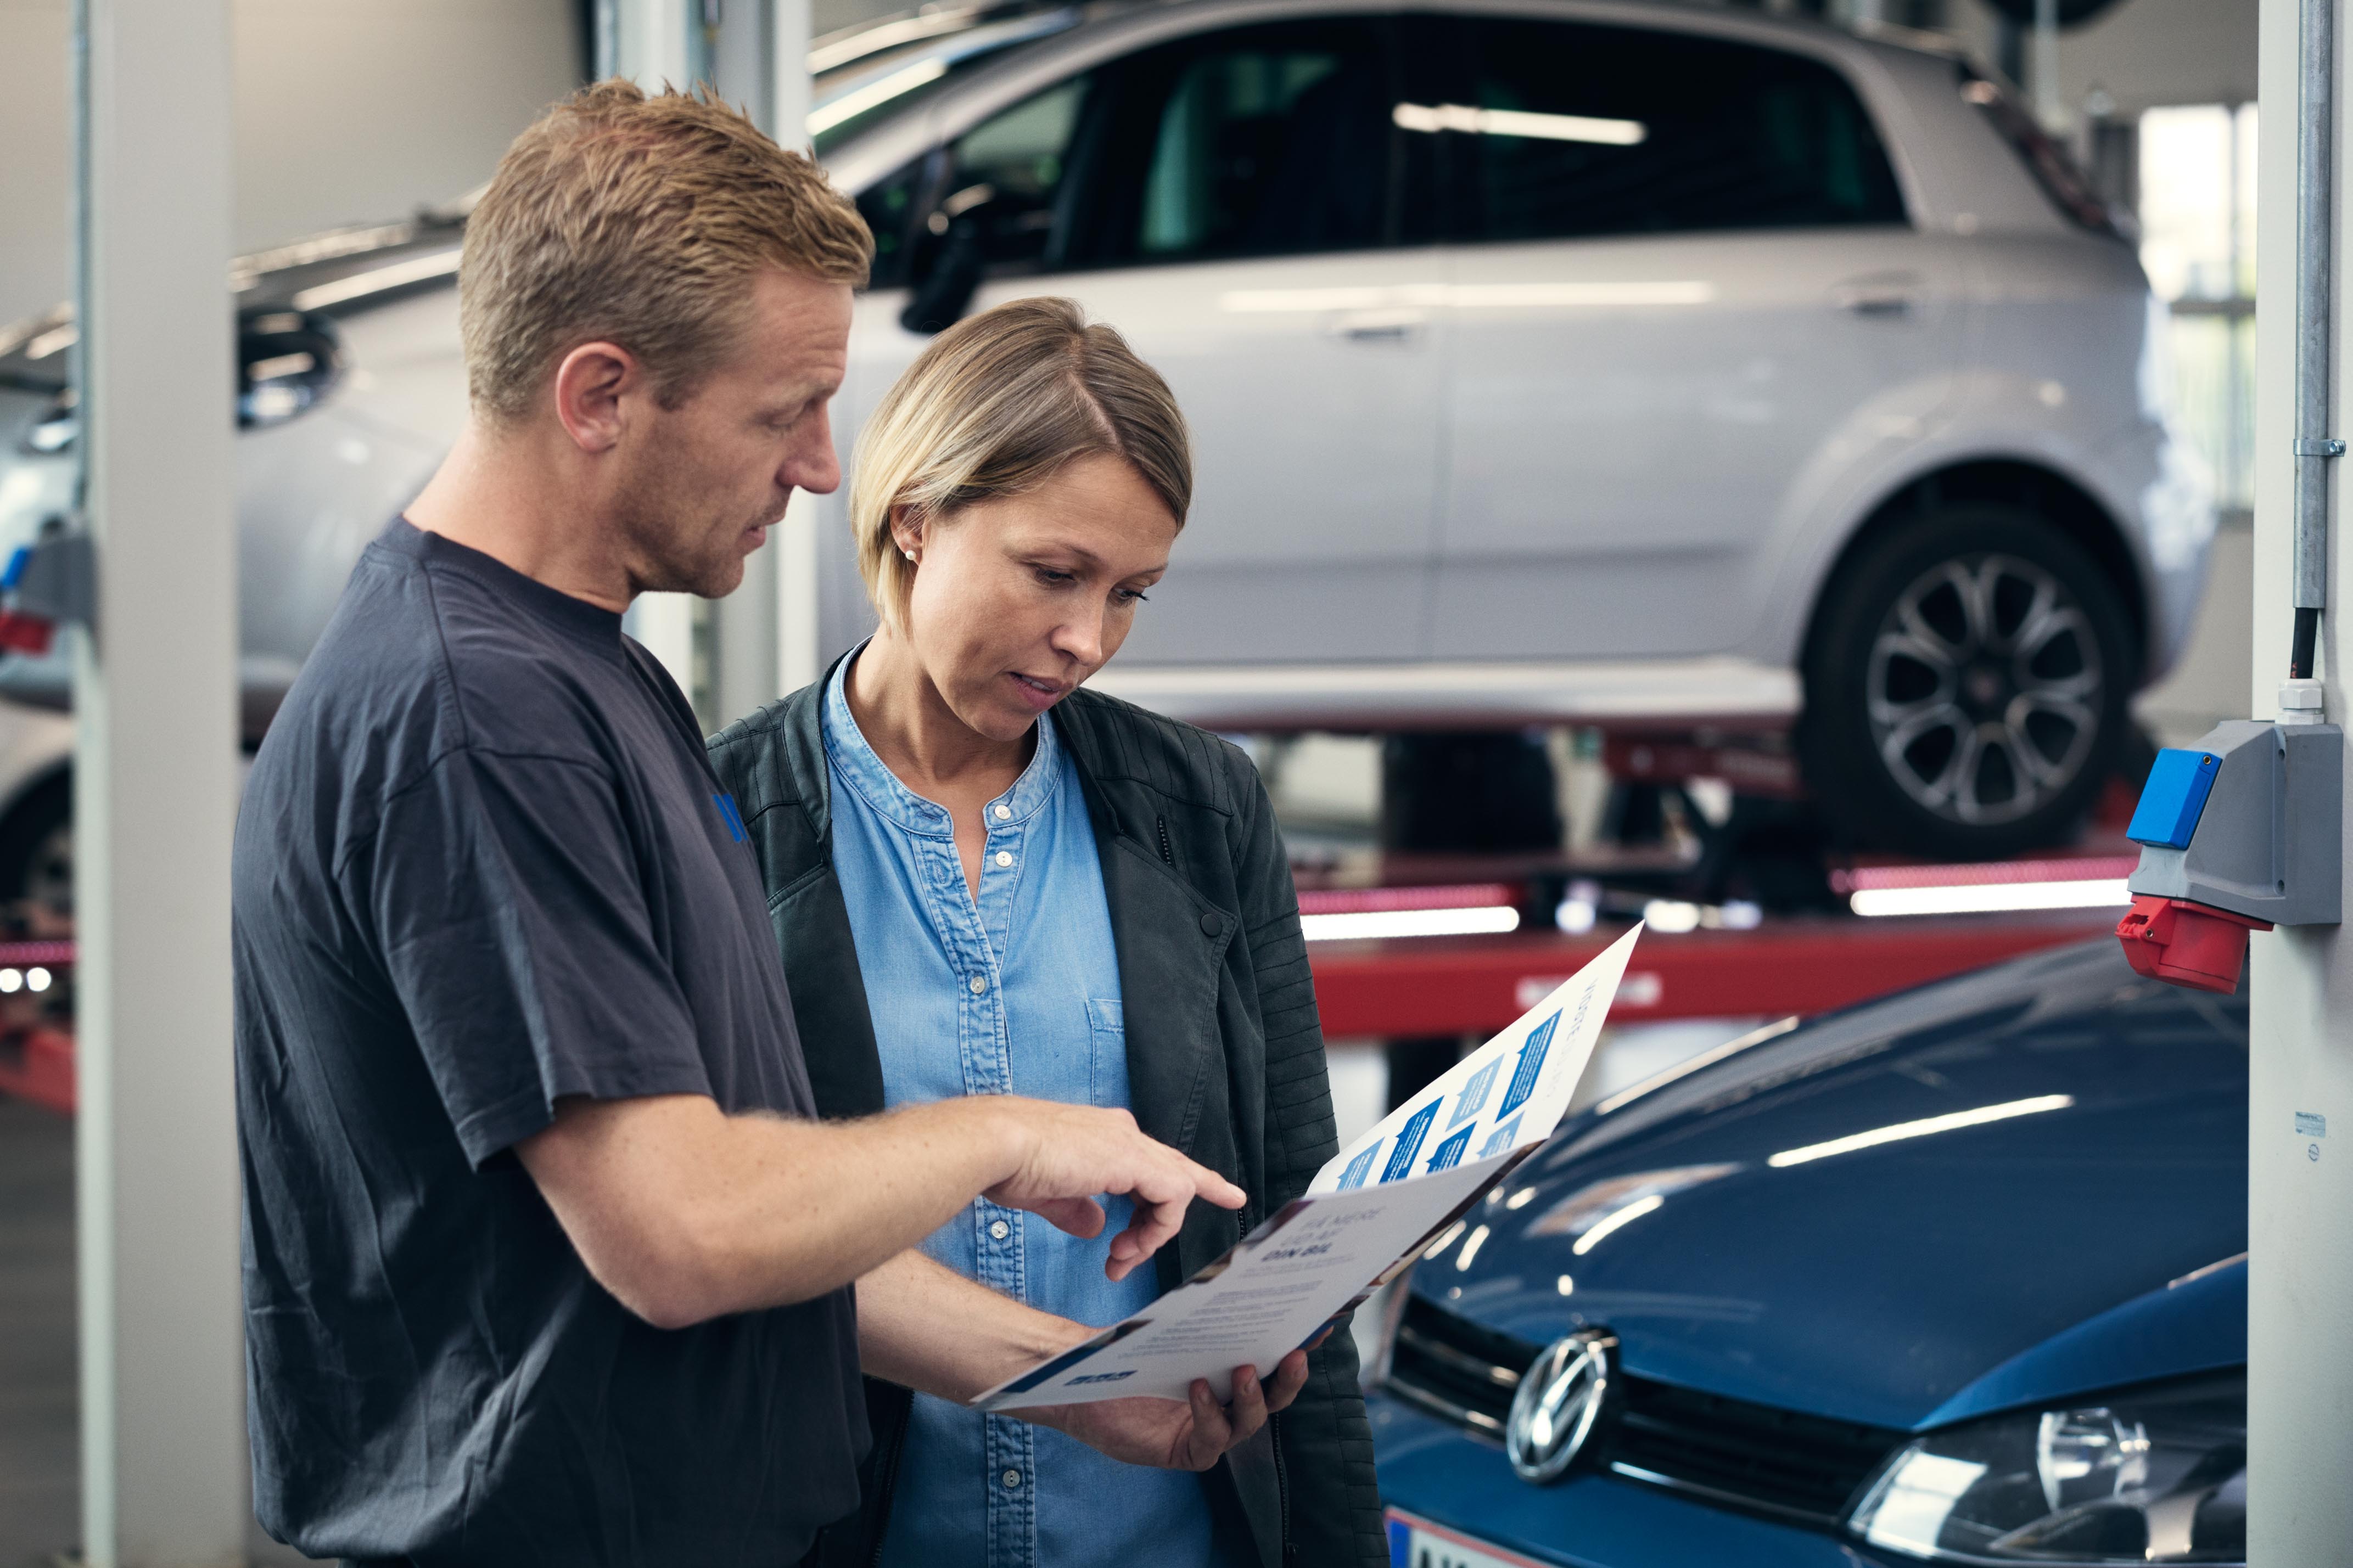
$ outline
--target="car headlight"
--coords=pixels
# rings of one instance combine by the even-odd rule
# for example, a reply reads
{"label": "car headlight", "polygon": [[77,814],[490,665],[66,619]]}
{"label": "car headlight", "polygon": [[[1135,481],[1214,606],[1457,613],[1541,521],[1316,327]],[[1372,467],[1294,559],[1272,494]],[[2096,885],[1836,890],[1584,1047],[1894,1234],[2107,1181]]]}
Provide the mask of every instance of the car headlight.
{"label": "car headlight", "polygon": [[2001,1564],[2243,1563],[2245,1560],[2245,1381],[2243,1372],[2200,1377],[2063,1407],[2008,1414],[1922,1436],[1897,1451],[1881,1468],[1849,1522],[1870,1543],[1934,1562]]}

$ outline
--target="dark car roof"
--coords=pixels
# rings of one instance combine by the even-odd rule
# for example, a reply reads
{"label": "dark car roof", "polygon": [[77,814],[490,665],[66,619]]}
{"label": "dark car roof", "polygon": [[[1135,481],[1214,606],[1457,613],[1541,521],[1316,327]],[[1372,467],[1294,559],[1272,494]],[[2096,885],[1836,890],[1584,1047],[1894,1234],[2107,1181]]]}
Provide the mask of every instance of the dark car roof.
{"label": "dark car roof", "polygon": [[[1882,1426],[1914,1427],[1981,1405],[2242,1360],[2244,1298],[2236,1279],[2204,1272],[2246,1249],[2246,1016],[2244,1003],[2142,981],[2106,939],[1994,967],[1841,1014],[1746,1049],[1649,1092],[1578,1115],[1480,1215],[1493,1231],[1463,1268],[1461,1245],[1418,1268],[1413,1289],[1437,1305],[1534,1344],[1588,1323],[1615,1330],[1629,1371],[1667,1383]],[[2098,1321],[2107,1314],[2137,1348],[2119,1360]],[[1641,1203],[1641,1212],[1606,1229],[1601,1222]]]}

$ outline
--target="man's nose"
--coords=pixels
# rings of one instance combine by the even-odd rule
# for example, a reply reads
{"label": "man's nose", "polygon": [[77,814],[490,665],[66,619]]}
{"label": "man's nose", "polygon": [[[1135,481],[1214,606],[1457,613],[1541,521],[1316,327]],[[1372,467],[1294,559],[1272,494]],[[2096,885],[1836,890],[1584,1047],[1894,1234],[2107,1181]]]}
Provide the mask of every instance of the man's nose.
{"label": "man's nose", "polygon": [[780,479],[786,486],[818,494],[829,494],[839,488],[841,479],[840,466],[832,439],[828,419],[820,416],[789,453],[780,469]]}

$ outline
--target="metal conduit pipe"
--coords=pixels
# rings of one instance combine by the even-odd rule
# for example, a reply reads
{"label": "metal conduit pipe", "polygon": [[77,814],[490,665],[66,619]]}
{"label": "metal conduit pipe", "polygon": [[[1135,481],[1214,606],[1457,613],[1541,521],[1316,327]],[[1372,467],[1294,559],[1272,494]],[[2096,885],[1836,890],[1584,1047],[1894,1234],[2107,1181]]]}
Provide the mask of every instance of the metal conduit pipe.
{"label": "metal conduit pipe", "polygon": [[2297,137],[2297,240],[2295,322],[2295,525],[2292,546],[2294,625],[2289,678],[2299,680],[2312,678],[2319,616],[2327,603],[2329,500],[2327,463],[2346,450],[2345,441],[2330,436],[2330,414],[2333,174],[2334,0],[2301,0]]}

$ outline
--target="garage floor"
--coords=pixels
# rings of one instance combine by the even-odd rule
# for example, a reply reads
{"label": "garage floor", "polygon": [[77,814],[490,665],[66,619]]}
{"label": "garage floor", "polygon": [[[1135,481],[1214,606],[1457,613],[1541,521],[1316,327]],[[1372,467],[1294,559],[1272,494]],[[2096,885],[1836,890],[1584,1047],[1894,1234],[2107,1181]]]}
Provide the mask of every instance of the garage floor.
{"label": "garage floor", "polygon": [[[79,1540],[78,1387],[73,1235],[73,1144],[71,1122],[38,1107],[0,1097],[0,1568],[52,1568]],[[254,1568],[283,1568],[310,1561],[263,1536],[256,1526],[248,1551]]]}
{"label": "garage floor", "polygon": [[68,1121],[29,1104],[0,1099],[0,1568],[44,1567],[79,1538],[77,1381],[73,1268],[72,1127]]}

